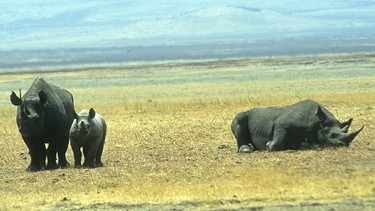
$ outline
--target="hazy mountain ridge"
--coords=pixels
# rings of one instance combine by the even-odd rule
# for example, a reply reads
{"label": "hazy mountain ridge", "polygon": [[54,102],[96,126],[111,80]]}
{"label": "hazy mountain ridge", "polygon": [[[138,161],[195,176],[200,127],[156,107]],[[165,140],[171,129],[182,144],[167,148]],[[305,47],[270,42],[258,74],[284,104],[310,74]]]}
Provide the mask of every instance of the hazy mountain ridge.
{"label": "hazy mountain ridge", "polygon": [[38,1],[32,3],[28,1],[6,2],[1,3],[3,12],[0,16],[0,34],[3,39],[0,42],[2,50],[11,49],[59,48],[101,46],[105,46],[109,43],[116,43],[115,46],[122,45],[156,45],[160,42],[167,44],[166,40],[172,42],[207,41],[221,39],[248,39],[271,38],[275,37],[282,38],[297,36],[317,35],[324,33],[329,35],[356,34],[357,29],[373,34],[375,14],[375,1],[348,2],[336,1],[298,1],[298,2],[287,0],[275,2],[249,1],[238,1],[231,3],[210,0],[204,2],[187,1],[181,2],[129,1],[92,1],[88,2],[78,1],[73,4],[69,1],[53,2],[49,3]]}
{"label": "hazy mountain ridge", "polygon": [[241,0],[234,2],[208,0],[203,2],[195,1],[175,1],[171,2],[145,1],[77,1],[73,3],[67,0],[53,2],[20,0],[16,2],[3,0],[0,4],[2,11],[0,15],[0,63],[1,69],[46,65],[77,64],[88,62],[95,64],[107,62],[152,61],[161,60],[223,58],[276,55],[284,54],[291,55],[308,53],[347,52],[375,51],[375,0],[359,1],[297,1],[287,0],[270,2]]}
{"label": "hazy mountain ridge", "polygon": [[73,70],[97,67],[112,67],[140,65],[170,62],[194,62],[227,59],[240,59],[252,57],[265,57],[282,56],[286,55],[291,56],[299,56],[315,54],[338,53],[348,52],[352,53],[375,52],[375,36],[369,36],[367,37],[347,37],[345,40],[334,37],[312,37],[311,40],[302,39],[259,40],[252,42],[222,42],[207,44],[172,45],[150,46],[108,47],[77,48],[59,49],[24,50],[0,51],[0,73],[24,72],[60,70]]}

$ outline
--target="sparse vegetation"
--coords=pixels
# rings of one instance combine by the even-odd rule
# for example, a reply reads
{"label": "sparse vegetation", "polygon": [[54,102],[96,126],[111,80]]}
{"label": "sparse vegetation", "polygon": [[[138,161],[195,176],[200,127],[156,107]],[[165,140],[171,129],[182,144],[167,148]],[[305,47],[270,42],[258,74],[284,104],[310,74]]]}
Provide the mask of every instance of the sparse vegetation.
{"label": "sparse vegetation", "polygon": [[[270,206],[324,206],[343,205],[371,209],[375,208],[375,141],[373,137],[375,130],[375,76],[373,72],[374,57],[340,57],[264,60],[250,60],[197,64],[148,66],[135,68],[125,68],[17,75],[2,75],[0,82],[1,91],[0,114],[2,122],[0,156],[0,210],[22,209],[196,209],[234,209]],[[8,102],[10,91],[20,88],[26,90],[36,76],[42,76],[48,81],[70,90],[75,96],[76,110],[93,107],[105,118],[108,124],[108,134],[103,155],[104,167],[95,169],[76,169],[72,168],[32,173],[25,171],[30,160],[27,150],[16,128],[15,119],[16,108]],[[236,144],[229,126],[235,114],[253,107],[290,104],[306,98],[312,98],[322,103],[341,121],[354,116],[352,128],[356,129],[365,124],[365,128],[349,148],[312,150],[308,151],[258,152],[247,154],[236,154]],[[73,165],[73,154],[69,147],[67,157]]]}

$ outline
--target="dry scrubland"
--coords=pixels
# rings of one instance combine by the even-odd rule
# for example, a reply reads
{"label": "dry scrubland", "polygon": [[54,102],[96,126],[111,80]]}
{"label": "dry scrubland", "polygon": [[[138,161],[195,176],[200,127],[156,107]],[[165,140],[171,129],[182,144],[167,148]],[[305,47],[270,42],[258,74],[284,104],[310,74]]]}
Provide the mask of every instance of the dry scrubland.
{"label": "dry scrubland", "polygon": [[[375,85],[375,58],[370,55],[331,55],[318,57],[262,59],[180,64],[93,69],[69,72],[2,75],[0,81],[1,90],[0,113],[2,125],[0,129],[1,138],[0,157],[0,210],[59,209],[226,209],[256,208],[277,209],[281,208],[296,209],[375,209]],[[26,171],[29,160],[28,151],[17,130],[15,122],[16,108],[9,103],[10,90],[27,89],[37,75],[71,91],[75,96],[76,110],[93,107],[106,118],[109,130],[103,157],[105,167],[94,169],[77,169],[71,168],[31,173]],[[236,144],[229,127],[233,116],[241,111],[256,107],[291,104],[307,98],[314,99],[322,103],[341,121],[354,116],[353,130],[365,125],[364,129],[349,148],[333,149],[321,149],[308,151],[256,152],[249,154],[236,154]],[[68,160],[73,164],[73,156],[69,146],[67,154]]]}

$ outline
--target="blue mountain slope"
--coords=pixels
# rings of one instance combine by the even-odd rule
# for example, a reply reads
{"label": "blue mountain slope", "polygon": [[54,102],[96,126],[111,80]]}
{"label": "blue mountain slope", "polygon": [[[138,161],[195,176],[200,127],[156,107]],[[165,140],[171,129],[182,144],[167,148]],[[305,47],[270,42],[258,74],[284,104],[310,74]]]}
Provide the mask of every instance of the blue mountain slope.
{"label": "blue mountain slope", "polygon": [[187,42],[208,42],[214,40],[249,40],[271,38],[281,38],[307,36],[328,35],[361,35],[375,32],[375,1],[288,1],[238,1],[232,2],[211,0],[202,2],[196,1],[142,1],[73,1],[24,1],[1,1],[0,6],[2,10],[0,17],[0,49],[22,49],[101,46],[116,45],[152,45],[160,43],[165,44]]}
{"label": "blue mountain slope", "polygon": [[257,56],[292,55],[320,53],[354,52],[375,51],[375,0],[351,1],[331,0],[333,1],[282,0],[278,1],[248,0],[231,1],[217,0],[193,1],[158,1],[144,0],[110,1],[98,0],[90,1],[78,0],[73,2],[69,0],[54,1],[34,0],[1,0],[0,5],[0,72],[50,70],[52,66],[57,68],[68,64],[77,66],[87,65],[96,66],[100,64],[116,63],[121,62],[199,59],[215,59]]}

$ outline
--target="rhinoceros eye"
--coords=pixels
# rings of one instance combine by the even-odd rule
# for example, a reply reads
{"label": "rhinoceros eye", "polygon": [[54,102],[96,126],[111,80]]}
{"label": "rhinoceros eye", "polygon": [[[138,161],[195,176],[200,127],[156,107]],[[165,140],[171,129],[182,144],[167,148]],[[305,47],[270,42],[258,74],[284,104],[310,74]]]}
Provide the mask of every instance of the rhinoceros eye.
{"label": "rhinoceros eye", "polygon": [[31,114],[28,108],[26,106],[25,109],[25,113],[26,115],[30,115]]}
{"label": "rhinoceros eye", "polygon": [[22,111],[21,114],[21,119],[23,120],[27,120],[28,118],[28,117],[24,111]]}
{"label": "rhinoceros eye", "polygon": [[330,138],[336,138],[340,135],[337,133],[331,133],[330,136]]}
{"label": "rhinoceros eye", "polygon": [[331,122],[326,122],[322,124],[325,129],[328,129],[332,127],[333,125],[333,123]]}

